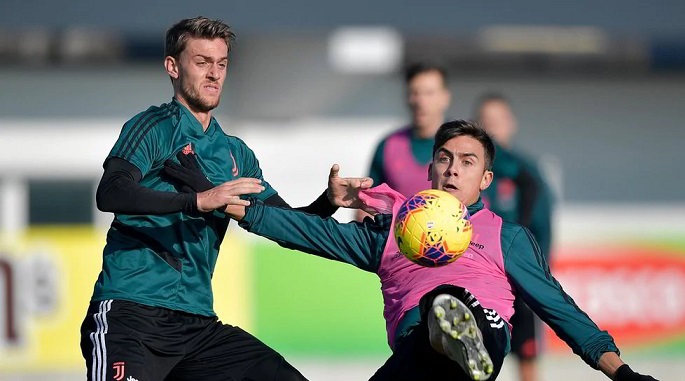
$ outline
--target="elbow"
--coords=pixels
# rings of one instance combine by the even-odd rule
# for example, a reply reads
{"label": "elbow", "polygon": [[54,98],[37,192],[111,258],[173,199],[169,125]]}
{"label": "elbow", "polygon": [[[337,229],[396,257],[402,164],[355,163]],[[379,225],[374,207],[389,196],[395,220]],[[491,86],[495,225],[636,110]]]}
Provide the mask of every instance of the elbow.
{"label": "elbow", "polygon": [[97,209],[103,212],[114,212],[114,206],[112,201],[112,197],[109,196],[105,191],[98,187],[96,194],[96,203]]}
{"label": "elbow", "polygon": [[110,207],[110,206],[106,200],[102,197],[100,195],[96,195],[96,205],[98,210],[102,212],[111,212]]}

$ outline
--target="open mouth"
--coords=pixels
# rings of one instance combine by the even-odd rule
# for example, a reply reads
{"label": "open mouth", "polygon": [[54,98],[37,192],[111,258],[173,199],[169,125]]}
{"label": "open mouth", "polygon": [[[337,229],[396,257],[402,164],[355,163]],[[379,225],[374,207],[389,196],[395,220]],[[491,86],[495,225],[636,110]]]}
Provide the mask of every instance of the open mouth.
{"label": "open mouth", "polygon": [[455,191],[459,189],[454,185],[450,184],[443,184],[443,190],[448,191]]}

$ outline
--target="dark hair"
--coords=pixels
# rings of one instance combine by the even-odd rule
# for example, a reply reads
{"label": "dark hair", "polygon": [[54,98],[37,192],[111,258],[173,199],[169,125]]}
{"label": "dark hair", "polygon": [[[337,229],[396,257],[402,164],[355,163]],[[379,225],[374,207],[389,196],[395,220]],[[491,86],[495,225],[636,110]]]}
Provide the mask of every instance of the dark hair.
{"label": "dark hair", "polygon": [[477,101],[475,105],[474,115],[476,118],[480,118],[480,114],[481,110],[485,104],[492,102],[500,102],[510,107],[511,107],[509,99],[501,93],[497,92],[489,92],[480,96]]}
{"label": "dark hair", "polygon": [[448,74],[446,69],[438,64],[428,63],[415,63],[408,66],[405,71],[405,81],[408,85],[417,75],[433,71],[438,72],[441,76],[444,84],[447,88]]}
{"label": "dark hair", "polygon": [[235,41],[235,35],[229,26],[219,20],[213,20],[200,16],[189,19],[183,19],[174,25],[166,32],[165,43],[165,57],[168,56],[178,58],[184,49],[189,38],[195,38],[210,39],[221,38],[226,42],[229,52],[233,41]]}
{"label": "dark hair", "polygon": [[480,142],[484,149],[485,155],[485,168],[491,171],[495,155],[495,146],[492,139],[477,121],[452,120],[441,125],[436,134],[432,152],[434,157],[438,149],[444,145],[448,141],[456,137],[463,136],[469,136]]}

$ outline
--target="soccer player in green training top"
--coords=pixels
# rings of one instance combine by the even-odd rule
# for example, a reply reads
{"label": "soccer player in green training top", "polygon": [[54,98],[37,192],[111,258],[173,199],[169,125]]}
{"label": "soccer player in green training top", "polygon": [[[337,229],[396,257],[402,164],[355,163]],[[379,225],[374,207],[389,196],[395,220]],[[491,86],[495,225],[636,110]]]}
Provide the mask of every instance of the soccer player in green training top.
{"label": "soccer player in green training top", "polygon": [[[250,195],[267,204],[289,207],[262,177],[262,172],[253,151],[239,138],[225,134],[210,112],[218,105],[229,62],[229,52],[234,35],[228,26],[220,21],[198,17],[180,21],[167,31],[164,66],[172,82],[174,96],[171,102],[146,109],[127,122],[104,164],[104,173],[96,194],[99,210],[115,213],[104,250],[102,270],[95,284],[93,296],[81,329],[81,350],[86,361],[88,381],[239,380],[306,380],[282,356],[253,336],[237,327],[221,324],[214,313],[211,280],[221,243],[231,219],[221,211],[228,205],[250,205],[241,196]],[[331,171],[328,191],[303,210],[326,217],[332,214],[338,206],[345,206],[344,198],[349,198],[348,192],[371,185],[371,179],[341,179],[335,166]],[[212,188],[203,192],[179,193],[178,183],[162,171],[165,161],[172,165],[174,158],[184,161],[189,155],[195,158],[203,180],[212,184]]]}
{"label": "soccer player in green training top", "polygon": [[[549,262],[551,247],[552,220],[551,216],[553,197],[549,187],[542,177],[537,166],[512,147],[517,128],[516,120],[508,100],[502,94],[490,93],[482,96],[477,104],[476,113],[481,124],[493,139],[497,150],[497,155],[493,164],[493,182],[483,193],[489,208],[505,220],[515,222],[529,229],[534,236],[545,259]],[[536,381],[538,377],[537,360],[540,325],[534,314],[525,304],[521,298],[517,297],[514,303],[515,312],[511,322],[513,327],[511,345],[512,352],[518,361],[519,381]]]}
{"label": "soccer player in green training top", "polygon": [[388,338],[393,354],[371,380],[483,380],[496,378],[508,349],[510,334],[509,320],[513,313],[514,294],[520,294],[528,305],[586,362],[616,381],[655,381],[652,377],[633,372],[621,359],[612,337],[600,329],[574,302],[555,279],[530,232],[519,224],[506,222],[483,206],[480,194],[492,181],[491,167],[495,152],[493,141],[475,122],[453,121],[442,125],[436,134],[432,161],[428,175],[433,188],[449,192],[468,206],[473,232],[472,241],[465,253],[454,263],[434,268],[420,266],[401,256],[391,232],[395,217],[404,199],[402,195],[384,185],[361,191],[353,206],[380,212],[373,219],[342,224],[331,218],[324,218],[299,211],[271,207],[255,199],[248,206],[232,205],[226,209],[247,230],[291,248],[350,264],[379,276],[385,305],[384,309]]}

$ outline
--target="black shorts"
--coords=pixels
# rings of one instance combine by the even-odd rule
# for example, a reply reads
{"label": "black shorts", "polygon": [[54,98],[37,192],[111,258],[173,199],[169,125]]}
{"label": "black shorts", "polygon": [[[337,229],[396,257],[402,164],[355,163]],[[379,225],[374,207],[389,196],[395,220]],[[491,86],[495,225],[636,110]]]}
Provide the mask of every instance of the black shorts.
{"label": "black shorts", "polygon": [[495,380],[501,369],[509,339],[506,327],[506,322],[498,316],[495,311],[483,308],[468,291],[460,287],[443,285],[424,295],[420,302],[421,321],[413,330],[398,343],[392,355],[370,380],[375,381],[419,381],[423,380],[430,381],[448,379],[452,381],[471,381],[471,377],[463,371],[458,364],[445,356],[436,352],[430,344],[426,317],[434,298],[440,294],[450,294],[456,297],[467,305],[476,319],[477,324],[483,336],[483,340],[494,366],[494,371],[489,380]]}
{"label": "black shorts", "polygon": [[515,312],[511,319],[512,329],[511,351],[517,358],[525,360],[531,360],[537,358],[539,351],[539,339],[537,333],[541,328],[541,322],[527,305],[517,296],[514,303],[514,308]]}
{"label": "black shorts", "polygon": [[223,324],[215,317],[207,317],[161,308],[151,307],[127,301],[108,300],[91,303],[81,328],[81,350],[86,361],[88,381],[190,381],[205,380],[216,381],[239,380],[278,380],[296,381],[307,380],[279,354],[256,338],[238,327]]}

